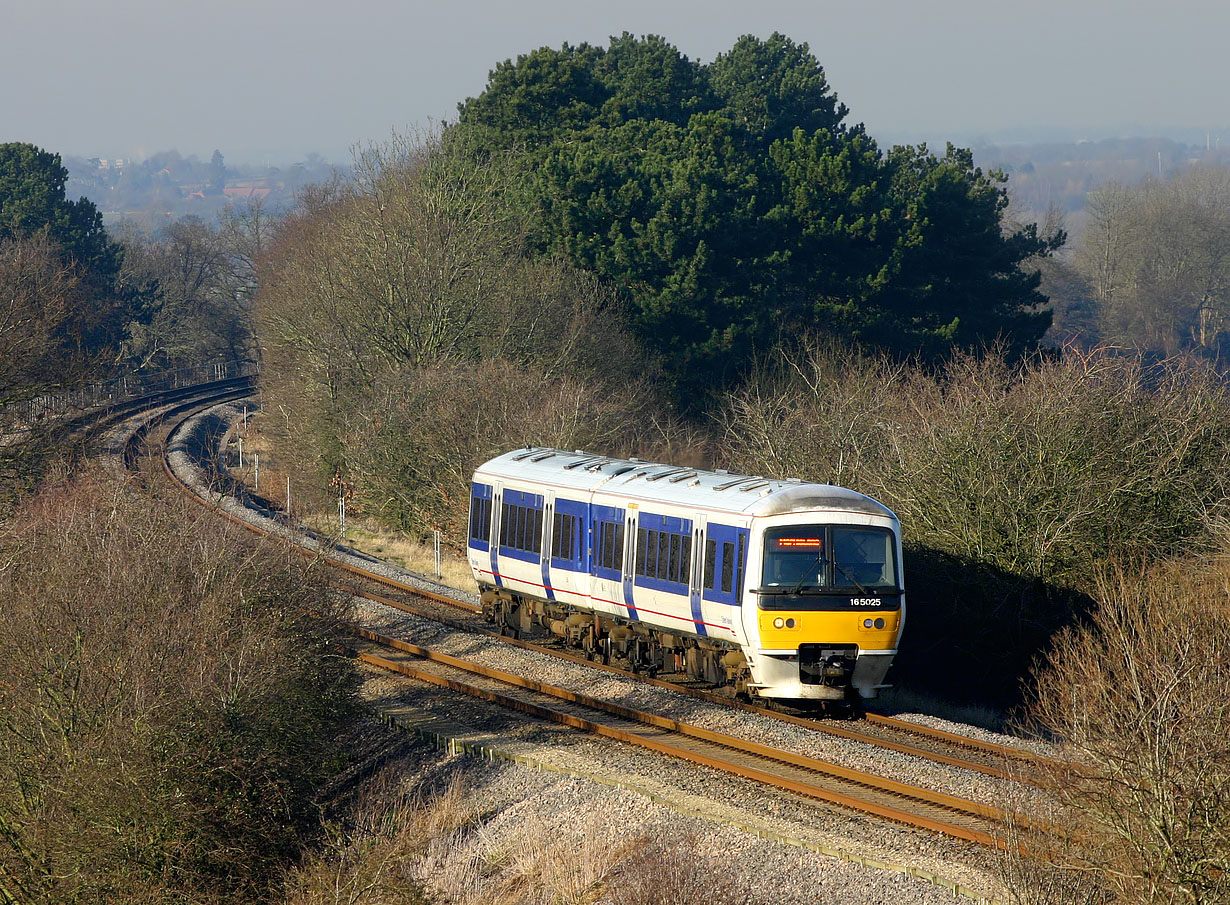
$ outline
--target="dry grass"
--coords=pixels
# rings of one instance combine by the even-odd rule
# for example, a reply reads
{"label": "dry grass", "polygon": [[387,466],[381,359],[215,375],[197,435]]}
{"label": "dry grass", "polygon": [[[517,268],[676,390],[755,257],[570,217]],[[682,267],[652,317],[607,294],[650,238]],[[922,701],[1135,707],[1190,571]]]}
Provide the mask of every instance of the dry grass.
{"label": "dry grass", "polygon": [[459,905],[587,905],[600,901],[605,881],[630,850],[628,843],[616,841],[597,819],[586,820],[578,827],[552,826],[540,818],[532,817],[507,834],[482,827],[473,832],[458,831],[435,839],[421,865],[422,878],[434,892]]}
{"label": "dry grass", "polygon": [[376,782],[366,804],[359,808],[353,831],[304,866],[294,878],[291,905],[334,905],[341,901],[356,905],[416,905],[426,901],[466,905],[595,905],[618,902],[622,905],[705,905],[712,902],[752,902],[751,893],[718,856],[701,853],[698,838],[688,834],[629,837],[604,823],[600,815],[570,820],[567,814],[554,821],[535,814],[511,824],[497,817],[485,823],[464,780],[455,779],[437,794],[401,789],[386,777]]}
{"label": "dry grass", "polygon": [[[229,474],[257,493],[254,455],[259,457],[259,494],[275,506],[285,507],[286,482],[291,466],[279,453],[271,435],[260,428],[265,415],[250,409],[247,430],[237,424],[235,437],[244,437],[244,467],[238,467],[238,446],[232,442],[233,464]],[[434,548],[430,543],[423,543],[386,528],[372,518],[352,517],[348,513],[344,542],[351,547],[423,576],[437,578]],[[322,506],[306,493],[297,495],[292,475],[292,504],[301,523],[326,536],[336,536],[340,527],[334,499]],[[445,545],[441,552],[440,574],[438,580],[450,587],[465,591],[473,591],[475,586],[473,576],[465,559]]]}
{"label": "dry grass", "polygon": [[470,802],[465,784],[457,778],[435,797],[406,785],[395,769],[379,774],[368,787],[364,798],[354,811],[350,832],[336,831],[329,844],[298,868],[289,879],[288,905],[420,905],[429,901],[420,875],[425,854],[442,839],[453,839],[479,819]]}
{"label": "dry grass", "polygon": [[[430,544],[421,543],[394,532],[384,529],[372,520],[366,519],[359,523],[348,520],[345,541],[348,545],[413,572],[430,577],[436,577],[434,550]],[[474,577],[466,560],[447,547],[441,549],[441,581],[448,586],[466,591],[475,591]],[[335,518],[332,527],[336,528]]]}
{"label": "dry grass", "polygon": [[[261,429],[266,416],[250,407],[246,430],[241,420],[237,422],[231,440],[231,476],[278,508],[285,508],[286,498],[287,476],[292,477],[292,496],[295,482],[294,466],[279,453],[272,435]],[[239,467],[237,441],[241,437],[243,441],[243,468]],[[259,459],[259,477],[255,468],[257,455]]]}

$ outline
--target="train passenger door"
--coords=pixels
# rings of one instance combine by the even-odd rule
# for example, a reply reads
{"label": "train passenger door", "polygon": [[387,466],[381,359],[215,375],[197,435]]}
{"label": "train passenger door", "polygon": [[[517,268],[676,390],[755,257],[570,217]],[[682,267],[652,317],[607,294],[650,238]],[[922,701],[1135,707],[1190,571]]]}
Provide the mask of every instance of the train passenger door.
{"label": "train passenger door", "polygon": [[707,636],[707,627],[704,619],[702,603],[702,583],[707,525],[707,516],[703,513],[698,513],[694,517],[692,531],[689,580],[689,593],[691,613],[697,635]]}
{"label": "train passenger door", "polygon": [[625,511],[624,524],[624,541],[622,571],[622,582],[624,602],[630,619],[639,619],[635,606],[634,591],[635,560],[638,542],[637,535],[638,513],[633,504]]}
{"label": "train passenger door", "polygon": [[492,579],[497,588],[503,587],[499,569],[499,548],[503,540],[502,535],[503,518],[502,509],[502,481],[493,481],[492,500],[492,515],[490,549],[490,560]]}
{"label": "train passenger door", "polygon": [[544,495],[543,510],[543,526],[540,541],[539,557],[540,555],[542,583],[547,600],[555,601],[555,596],[550,574],[551,558],[554,540],[554,526],[555,494],[553,490],[547,490]]}

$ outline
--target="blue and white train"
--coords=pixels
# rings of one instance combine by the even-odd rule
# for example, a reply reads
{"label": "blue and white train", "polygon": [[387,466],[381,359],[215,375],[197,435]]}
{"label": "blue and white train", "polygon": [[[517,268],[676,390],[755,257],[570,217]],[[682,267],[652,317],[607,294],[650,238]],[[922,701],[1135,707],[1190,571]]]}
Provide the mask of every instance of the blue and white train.
{"label": "blue and white train", "polygon": [[473,476],[467,557],[480,589],[484,614],[504,631],[522,634],[549,632],[594,656],[625,661],[634,670],[677,672],[751,696],[795,701],[852,702],[877,696],[897,648],[905,615],[900,524],[893,511],[865,495],[836,486],[763,478],[536,447],[511,451],[480,466]]}

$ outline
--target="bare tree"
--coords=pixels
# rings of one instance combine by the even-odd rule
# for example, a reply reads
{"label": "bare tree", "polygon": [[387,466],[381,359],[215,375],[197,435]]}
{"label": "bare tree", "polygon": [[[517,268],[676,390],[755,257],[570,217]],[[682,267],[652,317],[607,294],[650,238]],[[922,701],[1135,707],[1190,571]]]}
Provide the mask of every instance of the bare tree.
{"label": "bare tree", "polygon": [[79,346],[79,337],[74,328],[87,304],[80,276],[75,267],[64,259],[48,239],[0,239],[0,405],[46,392],[66,385],[89,369],[94,360]]}
{"label": "bare tree", "polygon": [[1216,349],[1222,341],[1230,312],[1230,169],[1219,165],[1189,168],[1168,183],[1148,182],[1132,189],[1113,183],[1090,194],[1088,202],[1091,224],[1082,237],[1076,260],[1093,288],[1102,311],[1102,332],[1106,338],[1171,355],[1186,348]]}
{"label": "bare tree", "polygon": [[1230,899],[1230,671],[1230,613],[1226,589],[1230,580],[1230,545],[1214,557],[1168,563],[1148,573],[1122,569],[1107,571],[1099,582],[1099,606],[1089,626],[1070,629],[1058,637],[1037,680],[1032,716],[1047,731],[1063,741],[1064,763],[1050,774],[1050,792],[1066,813],[1071,844],[1051,854],[1065,870],[1090,874],[1122,903],[1222,903]]}

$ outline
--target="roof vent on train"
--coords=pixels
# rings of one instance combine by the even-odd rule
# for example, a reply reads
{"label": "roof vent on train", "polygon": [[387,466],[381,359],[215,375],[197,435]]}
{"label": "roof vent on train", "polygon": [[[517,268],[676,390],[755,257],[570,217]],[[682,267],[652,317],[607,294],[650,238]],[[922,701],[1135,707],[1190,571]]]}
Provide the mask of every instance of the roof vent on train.
{"label": "roof vent on train", "polygon": [[604,457],[598,456],[587,456],[582,453],[583,458],[579,459],[562,467],[566,470],[570,470],[575,469],[583,465],[588,465],[596,460],[600,460]]}
{"label": "roof vent on train", "polygon": [[689,469],[674,467],[669,467],[665,470],[649,476],[645,479],[648,481],[653,482],[669,476],[678,474],[681,472],[685,472]]}

